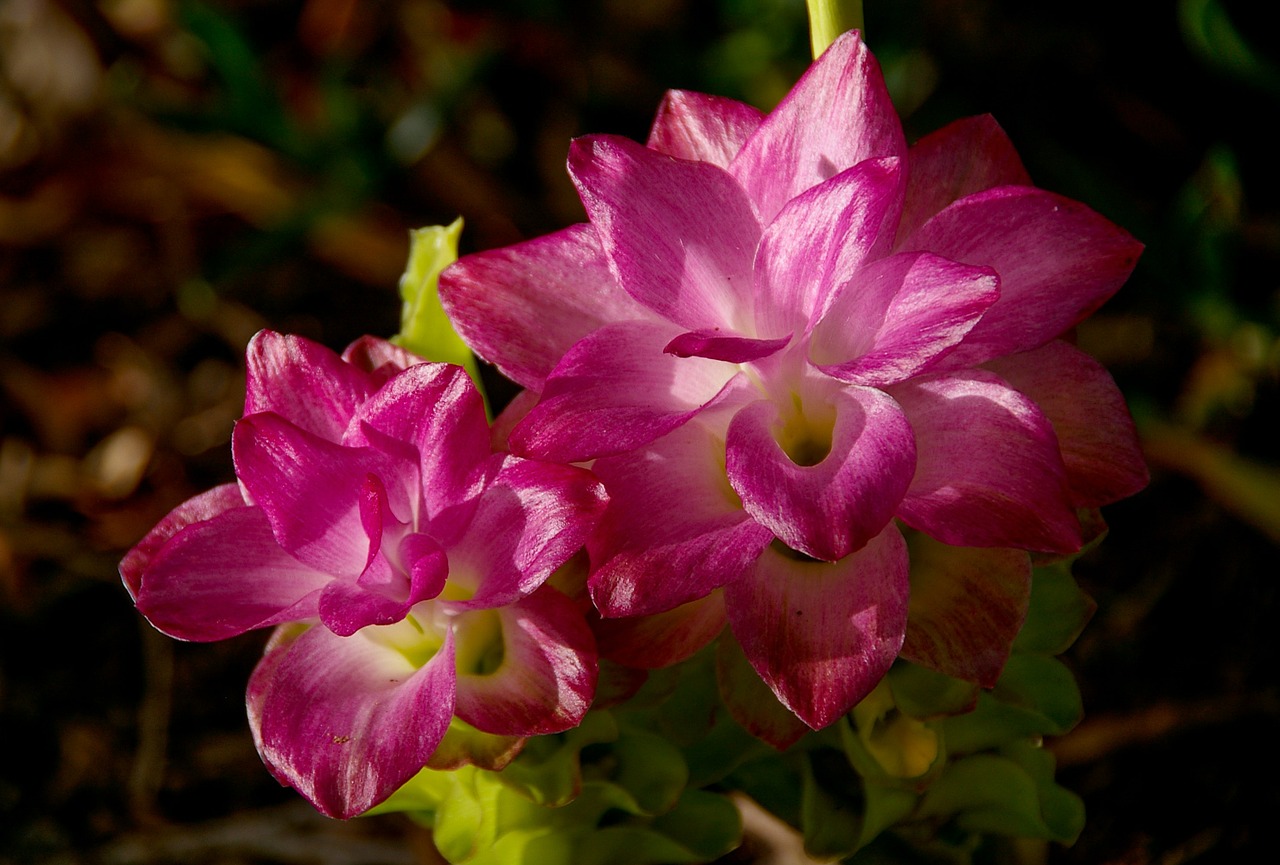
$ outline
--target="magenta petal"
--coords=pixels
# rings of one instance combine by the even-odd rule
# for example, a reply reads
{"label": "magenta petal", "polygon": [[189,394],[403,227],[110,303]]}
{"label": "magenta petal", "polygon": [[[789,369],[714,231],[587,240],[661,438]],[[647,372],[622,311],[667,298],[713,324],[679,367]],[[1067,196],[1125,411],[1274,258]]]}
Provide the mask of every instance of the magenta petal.
{"label": "magenta petal", "polygon": [[[514,604],[496,609],[467,612],[457,617],[454,623],[457,645],[457,717],[487,733],[521,736],[561,732],[577,725],[592,703],[598,672],[594,638],[575,602],[551,587],[544,587]],[[467,650],[485,653],[492,638],[500,642],[500,663],[495,670],[475,670]],[[486,633],[496,619],[497,637]],[[468,638],[478,638],[479,646],[468,646]]]}
{"label": "magenta petal", "polygon": [[675,159],[621,137],[591,136],[574,140],[569,155],[570,172],[619,283],[636,301],[687,330],[724,327],[744,333],[752,301],[752,260],[761,229],[748,200],[733,178],[713,164]]}
{"label": "magenta petal", "polygon": [[233,433],[233,455],[239,477],[247,492],[266,514],[279,545],[300,560],[325,573],[354,578],[363,572],[369,560],[370,542],[361,518],[360,505],[369,475],[398,482],[407,473],[416,473],[416,468],[370,447],[342,447],[301,429],[272,413],[249,416],[238,422]]}
{"label": "magenta petal", "polygon": [[898,117],[891,102],[877,63],[856,32],[850,32],[835,40],[754,133],[730,167],[730,172],[741,182],[755,204],[759,218],[768,224],[789,199],[868,158],[905,157],[907,151]]}
{"label": "magenta petal", "polygon": [[136,601],[143,578],[152,560],[170,538],[190,525],[208,520],[229,509],[243,507],[246,503],[238,485],[233,483],[219,486],[198,495],[177,506],[125,555],[119,566],[121,578],[131,597]]}
{"label": "magenta petal", "polygon": [[790,342],[790,335],[774,339],[755,339],[723,334],[719,331],[708,331],[704,330],[684,333],[670,341],[663,351],[681,358],[698,357],[735,363],[743,363],[765,358],[777,352]]}
{"label": "magenta petal", "polygon": [[655,324],[632,322],[605,326],[573,347],[546,382],[541,401],[513,430],[508,440],[514,452],[564,462],[576,462],[641,446],[684,423],[717,396],[738,370],[729,364],[701,358],[677,358],[662,351],[674,335],[670,328]]}
{"label": "magenta petal", "polygon": [[940,212],[899,245],[903,251],[924,250],[964,263],[994,268],[1000,279],[1000,297],[947,360],[947,368],[962,368],[1007,354],[1033,349],[1064,333],[1103,304],[1126,280],[1138,259],[1142,246],[1124,231],[1081,204],[1041,190],[1024,187],[1001,187],[961,199]]}
{"label": "magenta petal", "polygon": [[339,636],[350,636],[365,626],[390,624],[401,621],[415,604],[437,597],[443,588],[450,571],[450,562],[444,549],[428,536],[414,533],[406,536],[398,546],[395,564],[382,550],[358,581],[334,580],[326,586],[319,597],[318,612],[324,625]]}
{"label": "magenta petal", "polygon": [[182,528],[150,555],[135,594],[138,609],[157,629],[179,639],[205,641],[225,639],[259,627],[315,616],[317,595],[331,578],[292,558],[279,547],[260,508],[240,506],[224,510],[207,519]]}
{"label": "magenta petal", "polygon": [[995,360],[984,365],[1035,402],[1053,425],[1067,473],[1073,504],[1079,507],[1095,507],[1122,499],[1143,489],[1150,478],[1125,401],[1108,372],[1095,360],[1067,343],[1054,341],[1036,350]]}
{"label": "magenta petal", "polygon": [[374,382],[380,385],[397,373],[411,366],[427,362],[425,359],[381,338],[365,335],[352,342],[342,353],[342,360],[371,375]]}
{"label": "magenta petal", "polygon": [[772,537],[771,532],[748,517],[723,473],[724,444],[698,423],[685,425],[641,451],[598,461],[592,467],[610,492],[611,501],[598,531],[587,544],[594,569],[589,582],[593,602],[605,617],[645,615],[665,611],[709,594],[713,590],[742,577]]}
{"label": "magenta petal", "polygon": [[958,345],[999,297],[998,279],[991,269],[960,264],[926,253],[903,253],[873,262],[842,290],[813,331],[809,359],[825,373],[848,383],[883,387],[926,371]]}
{"label": "magenta petal", "polygon": [[442,303],[457,331],[475,352],[515,382],[538,390],[554,366],[575,342],[607,322],[649,318],[652,314],[630,298],[612,276],[595,230],[589,224],[580,224],[527,242],[463,257],[440,274],[439,291]]}
{"label": "magenta petal", "polygon": [[484,608],[509,603],[536,590],[558,568],[581,549],[605,509],[607,498],[604,488],[590,472],[580,468],[507,456],[492,484],[485,491],[466,534],[449,548],[450,581],[474,592],[468,600],[454,602],[455,609]]}
{"label": "magenta petal", "polygon": [[764,231],[755,259],[757,305],[756,324],[761,334],[777,334],[806,329],[821,313],[831,295],[851,278],[865,262],[882,256],[891,248],[894,224],[901,204],[902,176],[898,159],[870,159],[803,192],[786,204]]}
{"label": "magenta petal", "polygon": [[1066,487],[1065,471],[1051,425],[1035,404],[991,373],[975,370],[962,373],[947,373],[914,380],[894,387],[891,391],[914,428],[918,454],[916,472],[898,514],[905,522],[948,544],[959,546],[994,546],[1056,552],[1074,552],[1081,544],[1080,527]]}
{"label": "magenta petal", "polygon": [[845,388],[830,396],[834,413],[828,453],[815,464],[798,465],[774,436],[782,421],[777,406],[768,401],[757,402],[736,413],[728,430],[726,467],[730,483],[738,493],[747,512],[789,546],[815,558],[831,561],[845,557],[882,531],[892,517],[911,480],[916,450],[910,425],[894,401],[880,391],[864,388]]}
{"label": "magenta petal", "polygon": [[302,337],[262,330],[253,337],[246,350],[246,394],[244,415],[273,411],[302,429],[331,441],[339,441],[357,407],[372,390],[373,382],[367,374],[345,362],[329,349]]}
{"label": "magenta petal", "polygon": [[714,591],[701,598],[660,613],[636,617],[597,619],[594,630],[601,656],[620,664],[639,669],[653,669],[669,666],[685,660],[706,646],[720,634],[727,622],[722,592]]}
{"label": "magenta petal", "polygon": [[998,124],[989,114],[958,120],[924,137],[911,146],[908,155],[910,170],[902,219],[898,228],[898,236],[903,239],[934,215],[958,199],[999,186],[1031,186],[1031,181],[1012,144]]}
{"label": "magenta petal", "polygon": [[281,782],[294,788],[322,812],[337,819],[357,816],[382,801],[424,767],[452,720],[455,698],[454,656],[452,635],[426,664],[416,669],[400,651],[359,634],[340,638],[324,628],[314,626],[298,635],[294,629],[279,630],[250,681],[247,702],[254,740],[265,763]]}
{"label": "magenta petal", "polygon": [[907,548],[897,528],[891,525],[859,551],[834,563],[800,561],[772,547],[765,551],[748,577],[726,588],[726,606],[731,627],[750,663],[783,703],[812,728],[821,729],[838,719],[875,687],[888,670],[902,645],[906,626],[909,588]]}
{"label": "magenta petal", "polygon": [[664,154],[688,160],[708,162],[726,169],[747,139],[762,122],[764,114],[754,107],[728,98],[681,90],[670,90],[658,110],[646,146]]}

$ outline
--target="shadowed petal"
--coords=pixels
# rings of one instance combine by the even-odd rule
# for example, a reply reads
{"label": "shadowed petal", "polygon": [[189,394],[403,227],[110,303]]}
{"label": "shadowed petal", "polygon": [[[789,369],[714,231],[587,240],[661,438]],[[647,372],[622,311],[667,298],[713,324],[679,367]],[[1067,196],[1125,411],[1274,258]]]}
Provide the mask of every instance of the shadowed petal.
{"label": "shadowed petal", "polygon": [[427,360],[388,341],[377,337],[365,335],[352,342],[342,353],[342,360],[371,375],[374,382],[380,386],[397,373],[411,366],[428,362]]}
{"label": "shadowed petal", "polygon": [[958,120],[924,137],[912,145],[908,153],[909,175],[904,209],[897,236],[903,240],[931,217],[958,199],[999,186],[1030,186],[1031,182],[1014,147],[996,121],[988,114]]}
{"label": "shadowed petal", "polygon": [[583,340],[570,351],[548,379],[540,401],[512,431],[508,440],[514,452],[562,462],[575,462],[640,447],[684,423],[717,396],[736,373],[735,366],[702,358],[679,358],[662,351],[676,334],[667,326],[637,322],[606,326]]}
{"label": "shadowed petal", "polygon": [[336,818],[351,818],[380,803],[422,768],[444,735],[454,711],[455,687],[453,639],[450,633],[433,657],[417,669],[402,652],[360,634],[342,638],[319,626],[298,633],[293,627],[278,630],[250,681],[247,699],[250,724],[259,753],[273,774],[283,783],[294,788],[322,812]]}
{"label": "shadowed petal", "polygon": [[717,590],[700,598],[667,611],[649,615],[625,618],[598,619],[594,628],[601,656],[629,667],[644,669],[654,669],[669,666],[687,659],[714,640],[722,631],[727,621],[721,592]]}
{"label": "shadowed petal", "polygon": [[918,452],[916,472],[898,514],[905,522],[948,544],[959,546],[999,546],[1051,552],[1074,552],[1081,544],[1080,527],[1066,487],[1065,472],[1051,425],[1036,405],[989,372],[973,370],[963,373],[946,373],[909,381],[890,390],[914,427]]}
{"label": "shadowed petal", "polygon": [[764,114],[754,107],[728,98],[682,90],[669,90],[659,108],[649,135],[647,146],[664,154],[684,159],[708,162],[725,169],[764,118]]}
{"label": "shadowed petal", "polygon": [[998,298],[998,279],[991,269],[960,264],[926,253],[902,253],[872,263],[838,294],[824,318],[813,330],[809,359],[825,373],[848,383],[883,387],[926,371],[959,344]]}
{"label": "shadowed petal", "polygon": [[[457,645],[457,716],[482,731],[503,735],[530,735],[560,732],[577,726],[592,703],[597,677],[595,640],[575,603],[553,588],[544,587],[513,604],[490,610],[476,610],[459,615],[454,622]],[[497,669],[488,669],[495,652]]]}
{"label": "shadowed petal", "polygon": [[901,647],[906,625],[908,597],[908,566],[906,546],[899,531],[892,524],[859,551],[835,563],[800,561],[772,547],[764,552],[749,576],[725,589],[726,608],[732,629],[750,663],[783,703],[812,728],[819,729],[833,723],[873,689],[888,670]]}
{"label": "shadowed petal", "polygon": [[1108,373],[1097,361],[1067,343],[1056,341],[1036,350],[994,360],[985,365],[1037,404],[1053,426],[1067,472],[1073,503],[1079,507],[1097,507],[1129,496],[1146,487],[1149,477],[1135,430],[1122,394]]}
{"label": "shadowed petal", "polygon": [[329,349],[302,337],[263,330],[254,335],[246,350],[246,394],[244,412],[245,416],[262,412],[274,412],[301,428],[330,441],[339,441],[357,407],[373,389],[373,382],[369,375],[345,362]]}
{"label": "shadowed petal", "polygon": [[584,223],[526,242],[463,257],[440,274],[439,287],[441,302],[458,332],[479,357],[495,365],[505,376],[524,386],[538,390],[554,366],[575,342],[608,322],[650,318],[652,314],[621,289],[611,272],[594,228]]}
{"label": "shadowed petal", "polygon": [[592,467],[610,492],[611,502],[598,531],[587,544],[593,565],[589,588],[597,608],[608,618],[659,613],[706,595],[715,589],[741,577],[773,536],[770,531],[749,518],[723,473],[723,443],[697,423],[678,429],[639,452],[597,461]]}
{"label": "shadowed petal", "polygon": [[1136,263],[1142,247],[1130,235],[1080,203],[1040,190],[1024,187],[1001,187],[960,199],[936,215],[900,244],[902,251],[925,250],[963,263],[994,268],[1000,279],[1000,297],[945,362],[946,369],[962,368],[997,357],[1037,347],[1060,335],[1097,309],[1124,283]]}
{"label": "shadowed petal", "polygon": [[569,169],[616,278],[630,296],[662,317],[689,330],[723,327],[743,333],[750,322],[752,261],[761,228],[741,187],[723,170],[709,163],[678,160],[621,137],[591,136],[574,140],[569,153]]}
{"label": "shadowed petal", "polygon": [[716,673],[718,690],[725,707],[736,722],[751,734],[781,750],[788,748],[810,731],[810,727],[784,705],[756,671],[731,632],[725,632],[716,645]]}
{"label": "shadowed petal", "polygon": [[[815,558],[832,561],[846,556],[880,533],[891,519],[912,478],[916,452],[911,427],[894,401],[880,391],[864,388],[846,388],[830,396],[833,419],[829,426],[828,451],[815,461],[798,464],[778,440],[779,430],[785,423],[775,403],[761,400],[738,412],[728,428],[726,472],[746,511],[787,545]],[[793,451],[817,449],[816,442],[801,442]]]}
{"label": "shadowed petal", "polygon": [[868,158],[905,157],[906,147],[899,120],[888,94],[879,67],[857,32],[846,33],[831,44],[745,144],[729,170],[745,187],[762,222],[769,223],[789,199]]}
{"label": "shadowed petal", "polygon": [[119,570],[123,582],[135,602],[145,572],[156,554],[171,537],[190,525],[207,520],[229,509],[246,506],[239,484],[232,483],[219,486],[189,499],[176,507],[157,524],[151,531],[128,552],[120,563]]}
{"label": "shadowed petal", "polygon": [[909,537],[911,582],[911,596],[902,657],[953,677],[993,688],[1010,653],[1014,639],[1025,620],[1030,594],[1031,568],[1029,555],[1022,550],[951,547],[918,532]]}

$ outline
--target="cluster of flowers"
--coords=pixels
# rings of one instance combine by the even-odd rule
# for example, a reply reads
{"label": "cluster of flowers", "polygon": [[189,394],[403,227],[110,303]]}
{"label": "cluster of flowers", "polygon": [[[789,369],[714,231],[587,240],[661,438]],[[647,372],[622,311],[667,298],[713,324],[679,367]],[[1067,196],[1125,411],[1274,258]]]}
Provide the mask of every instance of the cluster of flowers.
{"label": "cluster of flowers", "polygon": [[842,718],[877,686],[897,656],[988,687],[998,678],[1026,609],[1031,553],[1072,554],[1087,538],[1078,513],[1136,492],[1147,478],[1122,398],[1104,369],[1062,338],[1124,283],[1141,249],[1131,237],[1082,205],[1033,187],[1004,133],[987,117],[962,120],[908,147],[877,67],[856,33],[832,44],[772,114],[721,97],[671,92],[645,145],[603,134],[573,141],[568,166],[591,221],[542,238],[461,259],[440,277],[440,298],[466,344],[525,390],[490,429],[482,399],[461,367],[426,362],[385,341],[365,337],[339,356],[307,340],[263,331],[248,347],[246,412],[232,436],[237,481],[183,503],[126,556],[120,571],[141,612],[166,634],[205,641],[278,625],[247,692],[255,743],[270,770],[328,814],[346,818],[378,805],[426,765],[504,765],[524,737],[573,729],[593,704],[601,658],[630,669],[677,664],[721,636],[733,640],[794,723],[782,725],[725,682],[723,699],[743,726],[779,746]]}

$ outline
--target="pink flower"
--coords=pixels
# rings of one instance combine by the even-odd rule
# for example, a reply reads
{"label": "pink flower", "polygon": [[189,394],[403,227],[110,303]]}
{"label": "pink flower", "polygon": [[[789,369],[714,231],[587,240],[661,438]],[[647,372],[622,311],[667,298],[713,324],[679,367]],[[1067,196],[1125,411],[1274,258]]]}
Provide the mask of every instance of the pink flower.
{"label": "pink flower", "polygon": [[[950,545],[991,549],[1006,582],[1027,579],[1026,555],[1010,559],[1005,548],[1066,553],[1082,544],[1076,508],[1109,502],[1140,489],[1146,477],[1123,400],[1104,370],[1061,338],[1120,287],[1138,259],[1139,243],[1083,205],[1033,187],[1003,132],[988,117],[960,121],[908,148],[875,62],[855,33],[837,40],[769,116],[730,100],[688,92],[669,93],[645,146],[613,136],[588,136],[572,143],[568,167],[591,221],[520,245],[464,258],[442,275],[441,295],[458,329],[476,352],[530,392],[516,403],[509,445],[515,453],[571,462],[592,459],[612,503],[590,545],[592,598],[604,617],[650,616],[723,591],[724,611],[750,662],[783,703],[810,726],[823,727],[844,713],[876,684],[903,646],[908,606],[908,556],[899,522]],[[661,665],[707,641],[722,623],[700,603],[694,631],[650,656]],[[985,658],[978,677],[994,679],[1013,633],[971,638]],[[921,633],[914,654],[944,660],[950,650]]]}
{"label": "pink flower", "polygon": [[159,630],[185,640],[217,640],[255,628],[280,625],[250,683],[247,704],[258,751],[274,774],[331,816],[352,817],[379,803],[424,766],[455,717],[487,733],[521,737],[575,727],[591,702],[597,673],[594,641],[575,603],[543,582],[581,546],[605,506],[601,486],[584,470],[492,453],[482,401],[462,368],[425,362],[383,341],[365,337],[339,356],[308,340],[263,331],[249,343],[246,413],[233,432],[233,452],[239,484],[220,486],[179,506],[125,557],[120,572],[139,609]]}

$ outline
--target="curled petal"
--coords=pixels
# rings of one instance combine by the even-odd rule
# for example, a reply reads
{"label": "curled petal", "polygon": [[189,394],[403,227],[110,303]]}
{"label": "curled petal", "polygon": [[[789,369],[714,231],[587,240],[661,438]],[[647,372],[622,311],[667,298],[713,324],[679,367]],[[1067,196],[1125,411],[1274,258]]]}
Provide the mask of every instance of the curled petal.
{"label": "curled petal", "polygon": [[773,547],[766,550],[748,577],[726,588],[725,597],[730,626],[755,670],[787,707],[812,728],[819,729],[833,723],[874,688],[888,670],[901,647],[906,626],[908,598],[908,566],[906,545],[897,529],[891,525],[857,552],[834,563],[803,561]]}
{"label": "curled petal", "polygon": [[1146,486],[1149,477],[1134,427],[1123,397],[1109,374],[1097,361],[1065,342],[1054,341],[1036,350],[994,360],[984,365],[1035,402],[1053,425],[1067,473],[1073,504],[1079,507],[1096,507],[1132,495]]}
{"label": "curled petal", "polygon": [[375,383],[380,386],[397,373],[417,364],[426,363],[426,359],[412,353],[393,343],[377,337],[365,335],[352,342],[343,352],[342,360],[371,375]]}
{"label": "curled petal", "polygon": [[244,410],[245,416],[263,412],[274,412],[301,428],[330,441],[339,441],[356,409],[372,390],[375,383],[367,373],[345,362],[329,349],[302,337],[263,330],[254,335],[246,350],[246,396]]}
{"label": "curled petal", "polygon": [[825,373],[846,382],[869,386],[885,386],[925,372],[956,347],[999,297],[998,276],[989,268],[964,265],[926,253],[902,253],[872,263],[845,285],[811,335],[810,360]]}
{"label": "curled petal", "polygon": [[428,536],[414,532],[401,540],[394,563],[383,549],[378,552],[357,581],[332,580],[319,596],[318,613],[324,625],[339,636],[350,636],[360,629],[372,625],[386,625],[401,621],[415,604],[440,595],[450,571],[450,562],[444,549]]}
{"label": "curled petal", "polygon": [[704,330],[684,333],[674,339],[664,348],[664,352],[681,358],[698,357],[735,363],[744,363],[765,358],[784,348],[790,341],[791,335],[775,339],[756,339],[724,334],[720,331],[708,331]]}
{"label": "curled petal", "polygon": [[918,454],[915,475],[898,513],[905,522],[946,543],[958,546],[998,546],[1050,552],[1072,552],[1080,548],[1081,532],[1066,484],[1065,472],[1051,424],[1033,402],[990,373],[974,370],[963,373],[942,373],[895,386],[891,392],[908,417],[915,432]]}
{"label": "curled petal", "polygon": [[157,552],[178,532],[193,524],[207,520],[229,509],[243,507],[246,503],[238,484],[231,483],[216,487],[186,501],[176,507],[167,515],[137,544],[124,557],[119,567],[122,580],[132,598],[136,601],[144,575]]}
{"label": "curled petal", "polygon": [[576,604],[552,587],[543,587],[513,604],[490,610],[477,610],[460,614],[454,624],[458,649],[457,716],[482,731],[503,735],[531,735],[561,732],[579,724],[591,704],[598,676],[594,638]]}
{"label": "curled petal", "polygon": [[755,107],[728,98],[682,90],[672,90],[667,92],[659,108],[649,135],[647,146],[661,153],[683,159],[708,162],[725,169],[765,116]]}
{"label": "curled petal", "polygon": [[422,666],[415,666],[405,654],[362,633],[342,638],[320,626],[298,631],[297,627],[278,630],[251,679],[246,702],[255,743],[266,765],[281,782],[296,789],[324,814],[341,819],[357,816],[387,798],[425,765],[447,730],[455,705],[454,639],[448,633],[438,651]]}
{"label": "curled petal", "polygon": [[651,314],[621,289],[610,271],[595,229],[585,223],[515,245],[462,257],[442,273],[438,284],[441,301],[455,328],[473,350],[509,378],[525,387],[539,389],[550,371],[575,342],[608,322],[648,318]]}
{"label": "curled petal", "polygon": [[[784,422],[778,407],[771,401],[759,401],[738,412],[728,427],[726,472],[746,511],[787,545],[826,562],[843,558],[880,533],[892,518],[913,474],[916,448],[909,423],[893,400],[880,391],[864,388],[847,388],[833,393],[830,404],[835,417],[824,430],[822,421],[813,422],[815,429],[800,433],[801,441],[788,452],[779,440]],[[812,453],[811,459],[796,460],[800,451]]]}

